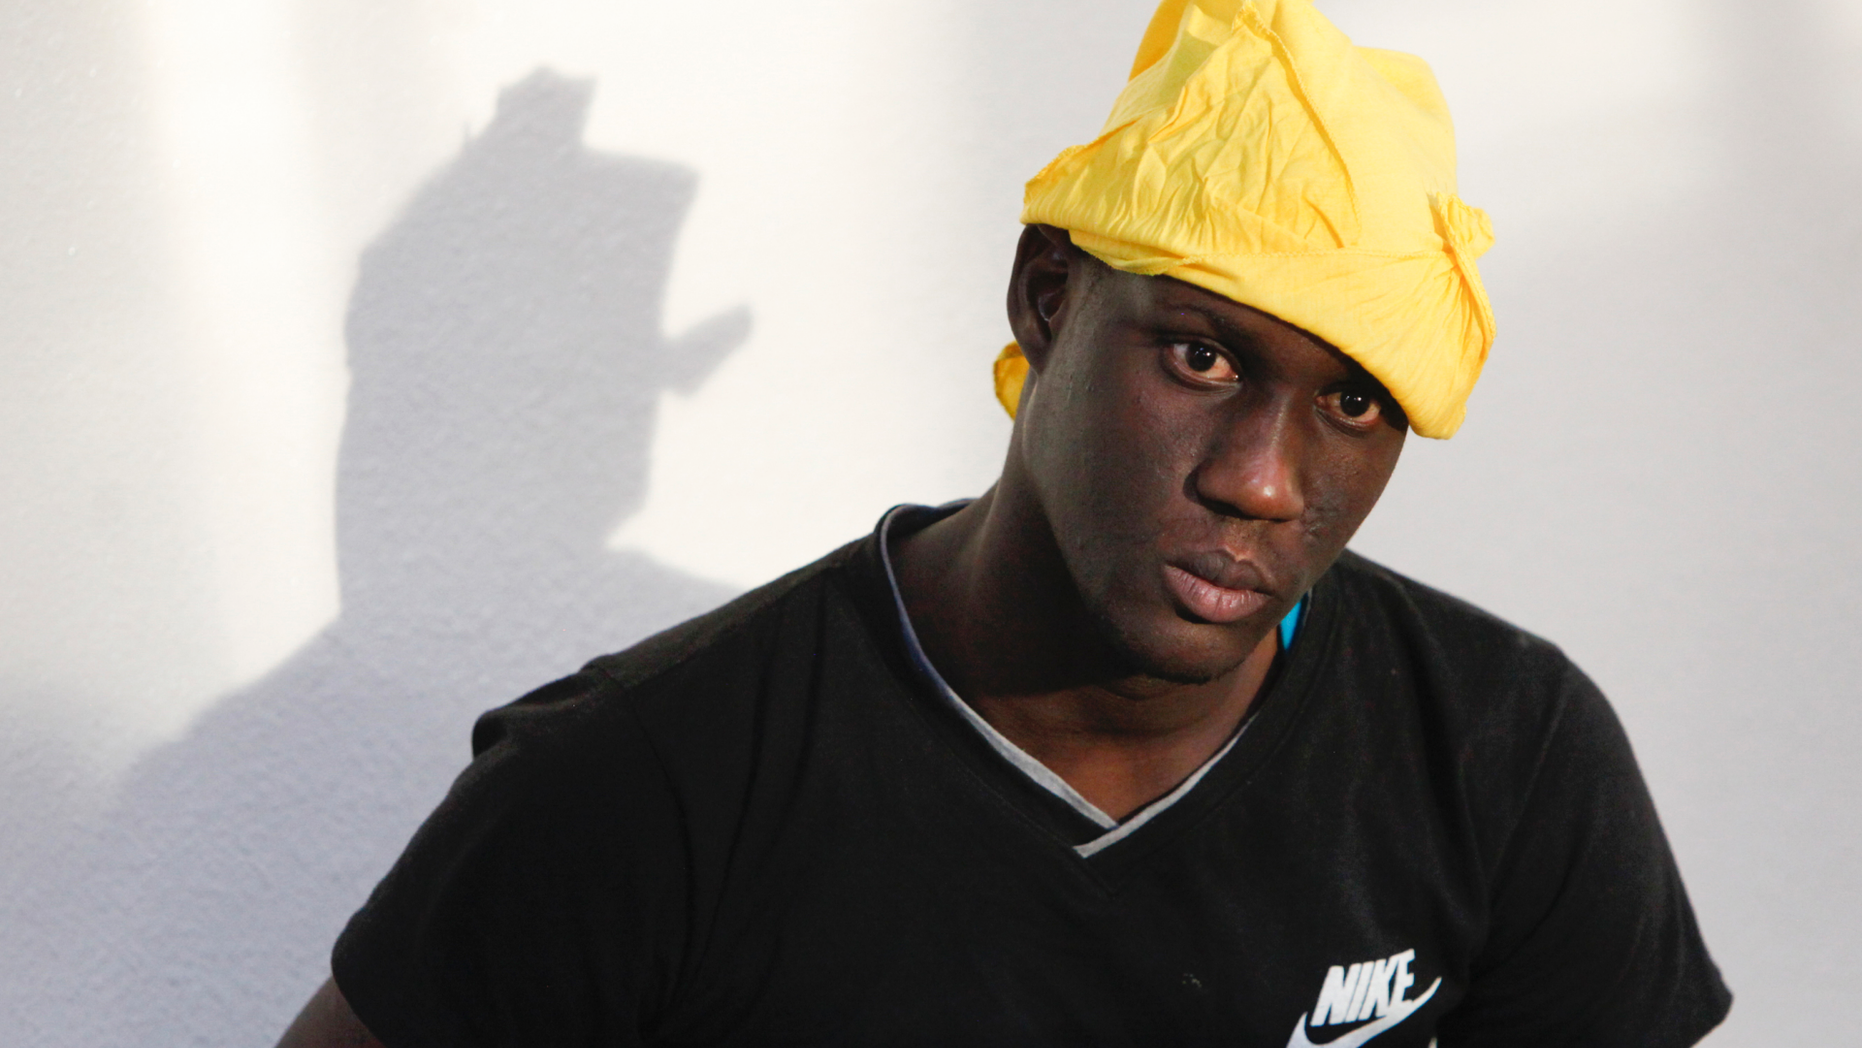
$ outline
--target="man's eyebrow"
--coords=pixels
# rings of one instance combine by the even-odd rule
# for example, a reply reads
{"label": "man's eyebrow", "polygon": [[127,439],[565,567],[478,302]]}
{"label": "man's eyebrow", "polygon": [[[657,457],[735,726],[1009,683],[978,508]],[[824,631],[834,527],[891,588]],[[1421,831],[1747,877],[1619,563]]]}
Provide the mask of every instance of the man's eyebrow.
{"label": "man's eyebrow", "polygon": [[1192,313],[1214,329],[1223,341],[1254,347],[1259,345],[1259,336],[1226,317],[1198,303],[1191,302],[1171,305],[1166,308],[1173,317]]}

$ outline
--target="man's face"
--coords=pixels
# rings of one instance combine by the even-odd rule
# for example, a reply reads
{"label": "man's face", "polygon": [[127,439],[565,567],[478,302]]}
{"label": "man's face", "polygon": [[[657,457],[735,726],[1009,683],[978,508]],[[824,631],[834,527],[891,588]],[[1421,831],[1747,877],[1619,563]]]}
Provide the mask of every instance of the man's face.
{"label": "man's face", "polygon": [[1035,312],[1043,332],[1022,340],[1035,370],[1018,414],[1016,441],[1045,517],[1087,611],[1133,672],[1186,684],[1211,680],[1237,667],[1340,553],[1381,493],[1396,463],[1408,428],[1400,410],[1379,383],[1341,353],[1303,331],[1266,314],[1178,280],[1117,272],[1081,252],[1048,252],[1069,259],[1059,275],[1031,277],[1021,328]]}

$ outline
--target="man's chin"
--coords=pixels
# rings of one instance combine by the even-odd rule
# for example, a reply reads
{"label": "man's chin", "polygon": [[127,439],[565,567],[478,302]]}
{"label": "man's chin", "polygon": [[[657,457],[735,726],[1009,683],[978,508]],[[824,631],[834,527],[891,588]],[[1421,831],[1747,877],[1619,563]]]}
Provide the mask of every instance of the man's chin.
{"label": "man's chin", "polygon": [[1143,664],[1133,663],[1134,674],[1171,684],[1190,686],[1208,684],[1234,669],[1233,665],[1221,667],[1185,662],[1151,661]]}
{"label": "man's chin", "polygon": [[1102,622],[1101,636],[1109,643],[1121,668],[1129,675],[1180,685],[1200,685],[1212,682],[1236,670],[1253,650],[1253,645],[1239,643],[1231,631],[1217,627],[1191,624],[1173,616],[1169,622],[1148,628],[1135,628],[1112,622]]}

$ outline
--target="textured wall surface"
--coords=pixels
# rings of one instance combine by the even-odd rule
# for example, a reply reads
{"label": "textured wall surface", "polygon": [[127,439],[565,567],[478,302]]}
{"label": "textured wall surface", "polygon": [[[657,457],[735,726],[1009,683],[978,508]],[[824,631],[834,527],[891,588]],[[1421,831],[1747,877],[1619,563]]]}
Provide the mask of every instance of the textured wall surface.
{"label": "textured wall surface", "polygon": [[[584,0],[13,0],[0,11],[0,959],[0,1041],[61,1047],[269,1044],[323,974],[330,940],[464,761],[473,715],[854,537],[889,504],[975,494],[996,471],[1008,427],[988,390],[1022,178],[1099,127],[1150,10],[1144,0],[916,0],[684,5]],[[1458,116],[1464,198],[1491,211],[1500,240],[1483,264],[1502,333],[1460,436],[1416,442],[1356,548],[1559,641],[1611,694],[1634,739],[1709,940],[1738,999],[1714,1046],[1823,1042],[1849,1002],[1859,958],[1862,681],[1862,446],[1849,393],[1862,381],[1862,9],[1850,0],[1577,0],[1558,7],[1456,0],[1330,0],[1320,6],[1357,40],[1429,57]]]}

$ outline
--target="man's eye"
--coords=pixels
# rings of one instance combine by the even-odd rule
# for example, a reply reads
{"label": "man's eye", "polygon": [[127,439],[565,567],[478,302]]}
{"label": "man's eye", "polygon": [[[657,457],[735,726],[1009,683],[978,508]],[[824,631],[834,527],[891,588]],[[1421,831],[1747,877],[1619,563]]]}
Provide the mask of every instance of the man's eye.
{"label": "man's eye", "polygon": [[1346,390],[1331,395],[1327,398],[1338,413],[1357,423],[1367,423],[1378,419],[1381,414],[1381,406],[1376,396],[1361,390]]}
{"label": "man's eye", "polygon": [[1221,353],[1205,345],[1189,342],[1179,342],[1171,345],[1170,350],[1172,358],[1179,367],[1202,379],[1223,382],[1234,381],[1238,376],[1234,369]]}

